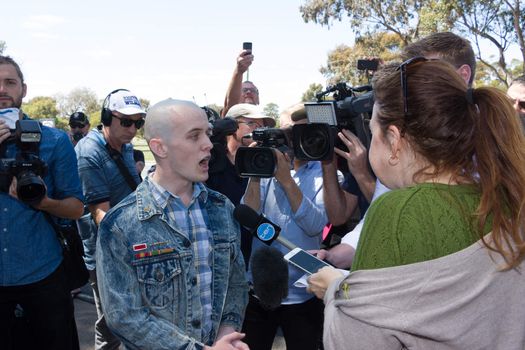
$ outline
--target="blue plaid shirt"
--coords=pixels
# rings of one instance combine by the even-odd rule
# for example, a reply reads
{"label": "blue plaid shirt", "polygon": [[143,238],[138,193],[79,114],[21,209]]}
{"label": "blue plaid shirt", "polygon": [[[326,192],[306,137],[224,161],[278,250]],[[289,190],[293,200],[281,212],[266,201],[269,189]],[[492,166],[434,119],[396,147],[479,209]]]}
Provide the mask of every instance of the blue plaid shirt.
{"label": "blue plaid shirt", "polygon": [[212,325],[211,319],[212,301],[211,291],[212,281],[212,277],[211,262],[213,257],[211,248],[212,242],[212,237],[211,232],[207,227],[207,212],[200,206],[207,201],[207,191],[205,187],[202,183],[195,183],[191,202],[190,202],[187,208],[179,197],[171,193],[155,182],[149,177],[150,190],[156,203],[163,209],[166,215],[187,237],[192,242],[192,246],[195,259],[195,268],[198,272],[197,285],[200,291],[200,297],[202,308],[202,333],[204,337],[211,331]]}

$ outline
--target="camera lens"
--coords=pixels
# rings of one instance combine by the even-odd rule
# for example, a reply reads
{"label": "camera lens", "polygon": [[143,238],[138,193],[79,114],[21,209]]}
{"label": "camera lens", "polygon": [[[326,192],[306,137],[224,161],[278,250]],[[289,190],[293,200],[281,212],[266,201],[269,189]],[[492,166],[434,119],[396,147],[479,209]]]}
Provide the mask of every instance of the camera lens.
{"label": "camera lens", "polygon": [[268,147],[240,147],[237,151],[235,161],[235,166],[239,175],[243,177],[251,176],[258,177],[273,177],[276,169],[277,160],[273,149]]}
{"label": "camera lens", "polygon": [[17,190],[18,198],[22,201],[29,204],[38,203],[42,200],[46,193],[46,188],[44,183],[42,179],[31,171],[21,172],[17,177]]}
{"label": "camera lens", "polygon": [[251,163],[253,169],[258,170],[265,170],[268,168],[269,164],[272,164],[272,160],[268,152],[255,152],[253,156]]}
{"label": "camera lens", "polygon": [[328,151],[330,153],[330,139],[331,135],[326,131],[329,129],[311,128],[305,128],[299,140],[299,145],[303,153],[309,158],[313,160],[320,159],[326,156]]}

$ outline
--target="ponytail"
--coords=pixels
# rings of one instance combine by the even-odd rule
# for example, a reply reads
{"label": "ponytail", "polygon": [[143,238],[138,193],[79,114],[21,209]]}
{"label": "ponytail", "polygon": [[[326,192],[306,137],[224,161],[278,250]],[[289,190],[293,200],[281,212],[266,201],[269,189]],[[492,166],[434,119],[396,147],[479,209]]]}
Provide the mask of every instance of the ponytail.
{"label": "ponytail", "polygon": [[481,200],[477,211],[479,232],[483,234],[486,223],[492,221],[492,237],[490,242],[483,238],[483,242],[487,248],[500,253],[503,257],[507,264],[506,268],[514,268],[525,258],[525,138],[523,128],[515,110],[504,93],[494,88],[485,87],[477,89],[468,89],[465,97],[468,104],[468,111],[474,123],[476,137],[474,141],[476,169],[479,175],[479,184],[481,188]]}

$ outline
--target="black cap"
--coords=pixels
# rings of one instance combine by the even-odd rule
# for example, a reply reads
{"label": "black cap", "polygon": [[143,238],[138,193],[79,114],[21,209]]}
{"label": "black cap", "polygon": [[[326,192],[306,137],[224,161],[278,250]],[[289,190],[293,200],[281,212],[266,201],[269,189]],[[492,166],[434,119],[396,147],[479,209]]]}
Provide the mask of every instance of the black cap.
{"label": "black cap", "polygon": [[84,126],[88,124],[89,124],[89,120],[86,114],[82,112],[76,112],[72,114],[69,119],[69,125],[73,124],[80,124]]}

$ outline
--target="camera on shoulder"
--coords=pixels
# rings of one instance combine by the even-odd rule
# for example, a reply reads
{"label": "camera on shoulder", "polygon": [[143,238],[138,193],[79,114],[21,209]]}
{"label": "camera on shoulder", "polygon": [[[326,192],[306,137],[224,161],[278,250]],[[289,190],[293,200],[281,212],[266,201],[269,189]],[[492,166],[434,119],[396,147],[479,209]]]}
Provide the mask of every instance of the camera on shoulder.
{"label": "camera on shoulder", "polygon": [[17,120],[14,136],[4,142],[6,147],[8,143],[15,142],[19,150],[14,158],[4,158],[6,151],[2,152],[0,163],[0,191],[9,192],[9,188],[14,176],[17,180],[17,194],[19,199],[28,204],[36,204],[40,202],[46,194],[46,189],[45,184],[42,178],[47,172],[47,166],[45,162],[39,158],[39,148],[41,140],[41,128],[39,122],[32,120]]}
{"label": "camera on shoulder", "polygon": [[277,168],[277,160],[274,149],[284,152],[288,150],[288,139],[286,133],[282,129],[274,128],[257,128],[252,132],[251,137],[257,143],[257,147],[239,147],[236,153],[235,162],[235,166],[238,174],[242,177],[257,177],[266,178],[273,177]]}
{"label": "camera on shoulder", "polygon": [[[369,121],[371,117],[374,101],[372,87],[368,85],[357,87],[350,87],[343,83],[339,83],[317,94],[317,102],[305,102],[305,110],[309,124],[302,124],[294,125],[292,129],[292,137],[295,157],[302,160],[315,161],[332,160],[335,147],[346,149],[345,145],[337,138],[337,133],[343,129],[347,129],[353,132],[368,149],[370,141]],[[332,100],[324,100],[328,94],[332,94]],[[339,168],[345,168],[342,164]]]}

